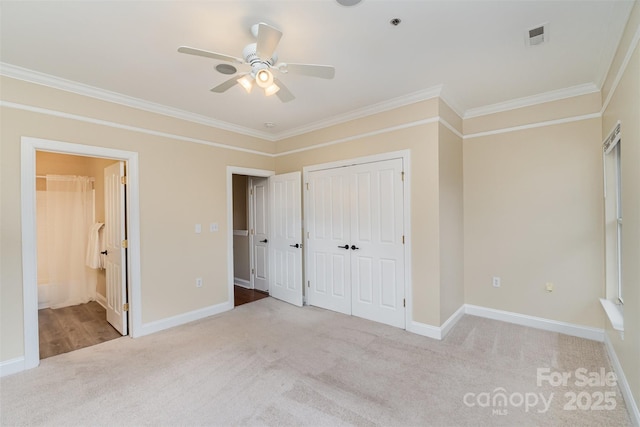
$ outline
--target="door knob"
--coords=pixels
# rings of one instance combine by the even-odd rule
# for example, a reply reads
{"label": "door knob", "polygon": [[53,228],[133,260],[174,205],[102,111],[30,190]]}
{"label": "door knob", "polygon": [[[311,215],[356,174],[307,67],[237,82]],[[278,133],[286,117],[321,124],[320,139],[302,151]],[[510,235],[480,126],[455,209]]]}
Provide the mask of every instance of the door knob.
{"label": "door knob", "polygon": [[108,251],[107,250],[99,252],[104,255],[107,255],[108,253]]}
{"label": "door knob", "polygon": [[260,243],[267,243],[268,241],[268,239],[263,239],[265,240],[261,240]]}
{"label": "door knob", "polygon": [[290,247],[298,248],[301,246],[297,243],[294,245],[290,245]]}
{"label": "door knob", "polygon": [[356,245],[352,245],[351,248],[351,250],[357,250],[360,248],[355,246]]}
{"label": "door knob", "polygon": [[348,250],[349,248],[350,247],[346,244],[343,246],[338,246],[338,248],[340,248]]}

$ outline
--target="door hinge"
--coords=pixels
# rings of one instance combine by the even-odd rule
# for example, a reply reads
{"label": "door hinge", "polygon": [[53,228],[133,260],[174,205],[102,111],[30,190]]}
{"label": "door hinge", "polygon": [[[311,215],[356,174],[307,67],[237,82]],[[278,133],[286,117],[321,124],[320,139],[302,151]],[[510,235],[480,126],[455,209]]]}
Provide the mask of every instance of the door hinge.
{"label": "door hinge", "polygon": [[406,307],[406,299],[403,299],[403,307]]}
{"label": "door hinge", "polygon": [[128,248],[128,240],[122,240],[121,245],[122,248]]}
{"label": "door hinge", "polygon": [[121,184],[126,185],[127,183],[127,178],[126,176],[122,176],[121,179]]}
{"label": "door hinge", "polygon": [[309,184],[307,181],[306,186],[306,190],[309,190]]}
{"label": "door hinge", "polygon": [[310,281],[308,281],[308,288],[310,288]]}
{"label": "door hinge", "polygon": [[250,188],[250,195],[253,195],[253,188]]}
{"label": "door hinge", "polygon": [[310,236],[310,234],[308,231],[307,233],[307,237],[309,240]]}
{"label": "door hinge", "polygon": [[123,306],[123,311],[125,312],[129,311],[129,303],[124,303]]}
{"label": "door hinge", "polygon": [[401,180],[404,181],[405,172],[403,170],[401,173]]}
{"label": "door hinge", "polygon": [[402,244],[405,244],[405,237],[403,234],[402,239]]}

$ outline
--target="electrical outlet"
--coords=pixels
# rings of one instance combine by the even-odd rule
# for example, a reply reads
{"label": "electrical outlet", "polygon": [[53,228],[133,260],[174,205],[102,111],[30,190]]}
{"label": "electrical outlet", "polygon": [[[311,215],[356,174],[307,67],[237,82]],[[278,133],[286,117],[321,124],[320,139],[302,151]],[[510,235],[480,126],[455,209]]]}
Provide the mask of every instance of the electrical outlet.
{"label": "electrical outlet", "polygon": [[501,286],[501,281],[500,277],[494,276],[492,279],[492,283],[493,287],[498,288]]}
{"label": "electrical outlet", "polygon": [[197,279],[196,277],[196,286],[197,288],[201,288],[203,284],[203,279],[198,277]]}
{"label": "electrical outlet", "polygon": [[217,232],[219,229],[218,223],[210,223],[210,232]]}

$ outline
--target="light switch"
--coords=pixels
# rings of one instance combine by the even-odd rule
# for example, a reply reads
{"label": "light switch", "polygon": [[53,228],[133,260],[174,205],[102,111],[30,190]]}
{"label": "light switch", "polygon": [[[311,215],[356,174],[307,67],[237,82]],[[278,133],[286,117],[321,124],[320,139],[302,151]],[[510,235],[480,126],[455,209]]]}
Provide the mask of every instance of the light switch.
{"label": "light switch", "polygon": [[201,233],[202,229],[201,224],[195,224],[195,233]]}

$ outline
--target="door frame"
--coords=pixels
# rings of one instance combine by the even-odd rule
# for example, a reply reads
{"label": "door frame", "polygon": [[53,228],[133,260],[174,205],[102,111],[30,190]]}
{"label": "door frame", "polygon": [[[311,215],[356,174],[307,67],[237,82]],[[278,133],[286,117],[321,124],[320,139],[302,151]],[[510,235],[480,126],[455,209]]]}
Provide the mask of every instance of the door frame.
{"label": "door frame", "polygon": [[128,177],[126,198],[127,208],[126,216],[128,232],[128,249],[127,253],[128,267],[128,284],[127,295],[130,309],[128,313],[129,335],[133,338],[141,335],[142,318],[141,307],[140,240],[139,176],[138,153],[109,148],[30,137],[21,137],[21,204],[22,230],[22,259],[24,354],[24,369],[36,368],[40,363],[39,350],[37,271],[36,200],[36,151],[44,151],[65,154],[111,159],[125,162]]}
{"label": "door frame", "polygon": [[[403,182],[403,207],[404,211],[403,215],[405,243],[404,248],[404,274],[405,280],[404,287],[406,304],[405,309],[405,330],[409,330],[413,322],[412,289],[412,273],[411,247],[412,243],[411,236],[411,221],[410,150],[396,151],[348,159],[313,165],[303,167],[303,236],[305,253],[303,254],[304,272],[303,283],[309,279],[305,275],[310,271],[309,260],[309,254],[305,252],[308,246],[308,240],[306,237],[306,232],[309,228],[308,221],[309,215],[310,203],[306,187],[309,180],[309,173],[320,170],[336,168],[376,162],[401,158],[403,162],[404,177]],[[304,297],[304,303],[307,304],[307,295],[305,292]]]}
{"label": "door frame", "polygon": [[[227,249],[228,257],[227,262],[228,298],[227,302],[232,308],[235,306],[234,295],[234,267],[233,244],[233,175],[245,175],[251,177],[257,177],[266,178],[275,175],[275,171],[234,166],[227,166],[226,171],[227,177],[226,181],[227,193]],[[251,284],[254,281],[250,278]]]}

